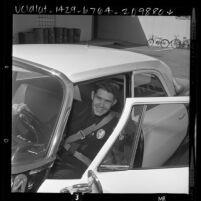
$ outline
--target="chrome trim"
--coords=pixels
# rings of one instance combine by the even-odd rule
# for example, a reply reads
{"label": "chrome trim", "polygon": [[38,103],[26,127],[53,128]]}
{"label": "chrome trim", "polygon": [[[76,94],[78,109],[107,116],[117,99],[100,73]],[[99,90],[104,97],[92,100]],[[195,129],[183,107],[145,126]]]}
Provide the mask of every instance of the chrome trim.
{"label": "chrome trim", "polygon": [[[174,96],[173,95],[173,94],[171,95],[171,93],[166,82],[165,83],[166,78],[163,75],[160,70],[156,69],[149,68],[151,69],[142,69],[133,71],[132,76],[132,92],[131,90],[132,97],[136,97],[134,95],[134,76],[137,74],[143,73],[147,73],[154,74],[160,81],[161,82],[164,89],[167,94],[167,96]],[[170,79],[169,81],[171,81]]]}
{"label": "chrome trim", "polygon": [[[140,119],[138,125],[136,137],[134,144],[132,143],[133,144],[132,147],[132,151],[131,158],[130,162],[129,167],[130,168],[132,169],[135,165],[134,163],[136,155],[138,145],[142,129],[142,124],[144,120],[145,113],[147,108],[147,105],[143,105],[143,106]],[[133,105],[131,109],[131,113],[132,111],[135,106]]]}

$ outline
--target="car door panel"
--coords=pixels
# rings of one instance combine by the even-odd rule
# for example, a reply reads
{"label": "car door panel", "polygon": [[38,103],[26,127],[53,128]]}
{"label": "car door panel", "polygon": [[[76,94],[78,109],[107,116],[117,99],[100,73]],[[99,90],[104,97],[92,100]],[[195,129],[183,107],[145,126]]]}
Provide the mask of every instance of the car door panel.
{"label": "car door panel", "polygon": [[[128,167],[127,169],[121,170],[117,166],[116,170],[108,168],[103,169],[100,162],[96,165],[91,166],[93,169],[102,186],[104,193],[178,193],[182,193],[189,194],[189,165],[178,166],[176,165],[169,167],[162,166],[163,162],[167,160],[169,156],[171,156],[177,148],[184,137],[185,137],[188,125],[188,114],[185,106],[183,105],[189,102],[189,97],[157,97],[155,98],[131,98],[127,99],[122,116],[126,117],[125,112],[129,116],[134,105],[141,104],[153,104],[156,106],[148,110],[144,117],[142,127],[144,134],[144,140],[145,146],[143,163],[142,167],[133,168],[132,166]],[[103,153],[98,153],[103,157],[95,161],[104,161],[103,151],[106,157],[112,145],[108,149],[110,141],[106,143],[101,151]],[[120,124],[126,124],[127,119],[125,118],[120,120],[117,126]],[[112,134],[111,138],[117,139],[113,135],[118,135],[116,130]],[[168,104],[168,107],[164,107],[163,104]]]}
{"label": "car door panel", "polygon": [[101,173],[99,172],[95,172],[101,184],[103,189],[103,193],[160,193],[183,193],[188,194],[188,185],[189,169],[185,167],[182,168],[172,168],[168,169],[164,168],[160,169],[141,169],[121,171],[111,172],[106,172]]}

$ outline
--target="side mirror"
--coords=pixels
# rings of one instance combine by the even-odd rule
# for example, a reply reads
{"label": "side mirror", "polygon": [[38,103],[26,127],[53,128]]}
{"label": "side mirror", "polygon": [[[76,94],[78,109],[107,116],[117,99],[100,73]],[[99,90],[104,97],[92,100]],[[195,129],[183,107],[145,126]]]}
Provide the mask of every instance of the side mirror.
{"label": "side mirror", "polygon": [[71,193],[69,194],[78,193],[103,193],[102,187],[100,183],[100,182],[95,174],[92,170],[89,170],[88,173],[88,183],[76,184],[72,186],[66,187],[59,192],[62,193]]}

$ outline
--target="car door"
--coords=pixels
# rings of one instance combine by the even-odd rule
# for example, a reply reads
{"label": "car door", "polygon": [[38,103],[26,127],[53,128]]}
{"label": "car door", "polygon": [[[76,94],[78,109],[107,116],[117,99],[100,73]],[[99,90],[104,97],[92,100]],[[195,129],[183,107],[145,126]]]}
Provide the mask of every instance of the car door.
{"label": "car door", "polygon": [[88,168],[93,170],[102,188],[104,193],[188,193],[189,174],[188,153],[188,148],[176,154],[185,137],[188,126],[188,113],[186,107],[189,101],[189,97],[159,97],[155,98],[127,98],[123,113],[116,128],[97,156],[92,165]]}

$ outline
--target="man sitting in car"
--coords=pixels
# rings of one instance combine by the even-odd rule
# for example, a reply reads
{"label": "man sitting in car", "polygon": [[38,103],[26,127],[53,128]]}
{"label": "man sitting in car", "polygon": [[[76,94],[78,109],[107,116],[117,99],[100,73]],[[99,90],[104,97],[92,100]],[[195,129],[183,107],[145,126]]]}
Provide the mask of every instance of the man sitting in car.
{"label": "man sitting in car", "polygon": [[52,169],[49,178],[63,179],[80,178],[83,173],[106,141],[112,132],[118,120],[118,116],[116,112],[112,111],[112,107],[117,103],[117,96],[119,88],[117,84],[110,81],[105,82],[97,84],[95,90],[91,94],[91,103],[84,104],[76,103],[73,107],[70,118],[70,122],[67,127],[67,136],[63,146],[59,152],[58,157]]}

